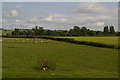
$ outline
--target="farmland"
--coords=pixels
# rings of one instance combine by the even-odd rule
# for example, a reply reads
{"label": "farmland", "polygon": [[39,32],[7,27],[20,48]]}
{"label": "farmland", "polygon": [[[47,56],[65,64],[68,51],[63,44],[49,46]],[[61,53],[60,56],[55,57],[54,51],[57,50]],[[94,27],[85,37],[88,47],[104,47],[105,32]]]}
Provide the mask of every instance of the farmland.
{"label": "farmland", "polygon": [[82,41],[93,42],[101,43],[111,45],[113,45],[117,47],[118,45],[118,37],[59,37],[62,38],[70,38],[74,39],[78,41]]}
{"label": "farmland", "polygon": [[[118,51],[117,49],[113,49],[96,47],[89,46],[83,45],[78,45],[64,42],[48,40],[46,39],[36,39],[37,43],[33,43],[33,40],[29,38],[30,39],[24,38],[3,38],[2,49],[3,52],[2,57],[3,55],[2,60],[3,64],[2,66],[3,74],[3,78],[94,78],[117,78],[118,76]],[[37,60],[55,60],[56,62],[56,70],[54,71],[40,71],[36,70]],[[117,38],[110,37],[108,38],[101,38],[101,39],[93,37],[73,37],[77,40],[82,40],[97,41],[103,43],[112,44],[117,45]],[[54,75],[51,74],[55,73],[54,74]]]}

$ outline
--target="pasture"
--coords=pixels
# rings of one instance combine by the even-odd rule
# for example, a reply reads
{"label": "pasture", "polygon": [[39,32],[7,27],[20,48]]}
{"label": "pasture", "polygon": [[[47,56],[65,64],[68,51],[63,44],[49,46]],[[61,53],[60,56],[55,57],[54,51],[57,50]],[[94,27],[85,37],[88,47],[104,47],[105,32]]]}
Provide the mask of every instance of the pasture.
{"label": "pasture", "polygon": [[79,41],[83,41],[94,42],[106,44],[111,45],[113,45],[117,47],[118,45],[118,37],[59,37],[62,38],[71,38]]}
{"label": "pasture", "polygon": [[[36,39],[37,42],[35,44],[33,39],[21,38],[3,38],[2,41],[2,74],[3,78],[117,78],[118,76],[118,51],[117,49],[113,49],[96,47],[89,46],[83,45],[78,45],[64,42],[48,40],[46,39]],[[52,71],[44,71],[36,70],[37,62],[37,60],[55,60],[56,62],[56,70]],[[103,38],[100,40],[99,38],[93,39],[88,37],[85,38],[76,38],[74,39],[81,40],[88,40],[88,39],[92,41],[92,40],[99,41],[104,43],[115,44],[115,45],[118,43],[114,42],[116,43],[113,42],[117,40],[113,38],[106,39],[108,38]]]}
{"label": "pasture", "polygon": [[11,34],[13,30],[2,30],[2,35],[6,35],[9,34],[10,35]]}

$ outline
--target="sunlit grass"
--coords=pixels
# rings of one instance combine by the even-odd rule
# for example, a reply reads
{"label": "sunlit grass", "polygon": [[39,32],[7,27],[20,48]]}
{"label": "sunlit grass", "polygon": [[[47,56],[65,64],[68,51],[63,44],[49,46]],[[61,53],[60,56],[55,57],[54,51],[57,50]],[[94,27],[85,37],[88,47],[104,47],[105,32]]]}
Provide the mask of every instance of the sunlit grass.
{"label": "sunlit grass", "polygon": [[[103,48],[87,46],[83,45],[79,45],[63,42],[49,40],[43,39],[36,39],[37,43],[35,43],[34,44],[33,39],[11,38],[3,38],[2,48],[3,54],[2,53],[3,58],[2,63],[3,61],[3,66],[2,64],[3,70],[3,78],[114,78],[118,77],[118,50],[116,49]],[[56,70],[54,71],[48,71],[44,72],[42,71],[38,71],[35,69],[37,64],[37,60],[55,60],[56,62]],[[50,74],[55,73],[55,75],[52,75]]]}

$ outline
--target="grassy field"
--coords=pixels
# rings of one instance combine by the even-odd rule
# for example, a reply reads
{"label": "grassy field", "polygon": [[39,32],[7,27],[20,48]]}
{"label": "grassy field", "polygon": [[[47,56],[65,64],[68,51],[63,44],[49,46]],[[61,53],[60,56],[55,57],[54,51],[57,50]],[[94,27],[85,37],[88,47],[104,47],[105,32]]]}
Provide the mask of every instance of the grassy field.
{"label": "grassy field", "polygon": [[[37,43],[33,43],[33,40],[31,39],[27,39],[7,38],[3,38],[2,49],[3,54],[1,55],[3,56],[2,59],[3,64],[2,66],[3,74],[3,78],[117,78],[118,76],[118,51],[117,49],[113,49],[96,47],[81,45],[79,45],[63,42],[49,40],[37,39]],[[55,60],[56,62],[56,70],[54,71],[39,71],[35,69],[37,64],[37,60]],[[102,38],[101,41],[101,42],[114,44],[117,44],[113,42],[114,38],[111,38],[112,40],[106,38]],[[82,38],[83,40],[90,39],[92,40],[92,38],[86,37],[87,38]],[[80,38],[76,38],[77,40],[81,40]],[[99,40],[97,37],[95,41]],[[54,74],[54,75],[51,74],[55,73]]]}
{"label": "grassy field", "polygon": [[9,34],[10,35],[13,30],[2,30],[2,35],[6,35]]}
{"label": "grassy field", "polygon": [[118,37],[61,37],[64,38],[72,38],[79,41],[85,41],[92,42],[96,42],[110,45],[115,45],[117,48],[118,44]]}

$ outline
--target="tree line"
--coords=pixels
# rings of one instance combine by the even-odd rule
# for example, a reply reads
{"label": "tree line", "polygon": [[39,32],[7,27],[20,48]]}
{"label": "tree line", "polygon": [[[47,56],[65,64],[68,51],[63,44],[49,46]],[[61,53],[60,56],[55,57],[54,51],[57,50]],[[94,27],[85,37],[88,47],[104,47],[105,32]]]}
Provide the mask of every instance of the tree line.
{"label": "tree line", "polygon": [[115,32],[114,26],[108,26],[110,27],[106,26],[105,26],[103,31],[96,31],[88,29],[85,27],[81,27],[81,28],[77,26],[74,26],[73,29],[67,30],[53,30],[43,29],[43,27],[41,27],[35,26],[35,28],[29,29],[21,29],[15,28],[12,32],[11,34],[14,35],[37,35],[35,36],[40,35],[55,36],[119,36],[120,33],[119,32]]}

